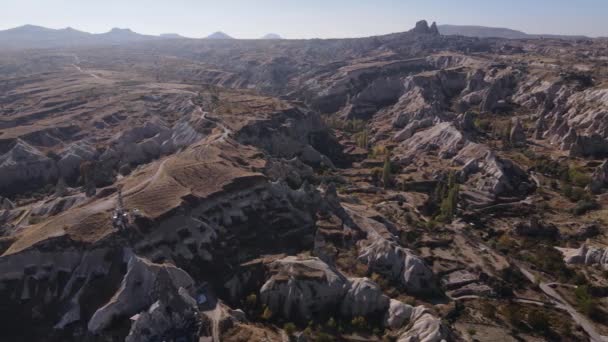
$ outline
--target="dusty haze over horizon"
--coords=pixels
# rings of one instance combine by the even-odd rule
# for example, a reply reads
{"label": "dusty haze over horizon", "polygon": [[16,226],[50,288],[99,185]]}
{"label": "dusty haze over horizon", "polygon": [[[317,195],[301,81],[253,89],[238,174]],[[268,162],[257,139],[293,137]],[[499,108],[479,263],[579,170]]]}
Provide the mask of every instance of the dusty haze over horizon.
{"label": "dusty haze over horizon", "polygon": [[255,2],[240,0],[228,2],[184,0],[172,2],[133,0],[127,3],[118,0],[96,1],[56,0],[5,0],[0,13],[0,31],[27,24],[38,25],[56,29],[70,27],[93,33],[108,32],[112,27],[128,28],[143,34],[175,33],[194,38],[204,37],[215,31],[222,31],[236,38],[258,38],[270,32],[279,34],[286,38],[332,38],[368,36],[403,31],[410,28],[417,20],[424,19],[442,24],[491,26],[508,28],[535,34],[553,34],[599,36],[608,36],[608,25],[604,18],[608,11],[608,2],[600,0],[560,1],[539,0],[534,2],[515,0],[509,2],[470,0],[461,1],[456,4],[438,0],[431,0],[422,2],[386,0],[370,1],[352,1],[338,0],[329,2],[316,0],[306,2],[267,0]]}

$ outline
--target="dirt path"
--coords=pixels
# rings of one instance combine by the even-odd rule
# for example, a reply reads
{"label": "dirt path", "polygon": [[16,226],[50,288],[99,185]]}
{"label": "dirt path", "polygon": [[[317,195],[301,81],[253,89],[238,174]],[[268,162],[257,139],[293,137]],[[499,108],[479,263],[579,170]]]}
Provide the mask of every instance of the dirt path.
{"label": "dirt path", "polygon": [[[608,336],[601,335],[596,329],[594,324],[581,314],[559,295],[550,285],[562,285],[558,283],[550,283],[540,282],[539,287],[551,300],[555,307],[567,311],[575,322],[582,327],[585,332],[589,335],[590,341],[597,342],[608,342]],[[531,282],[536,283],[537,278],[534,274],[521,264],[515,261],[514,264]]]}
{"label": "dirt path", "polygon": [[75,61],[71,66],[75,68],[78,72],[85,74],[97,79],[105,79],[95,74],[82,69],[79,65],[80,64],[80,60],[78,56],[74,54],[74,55],[71,56],[73,57]]}

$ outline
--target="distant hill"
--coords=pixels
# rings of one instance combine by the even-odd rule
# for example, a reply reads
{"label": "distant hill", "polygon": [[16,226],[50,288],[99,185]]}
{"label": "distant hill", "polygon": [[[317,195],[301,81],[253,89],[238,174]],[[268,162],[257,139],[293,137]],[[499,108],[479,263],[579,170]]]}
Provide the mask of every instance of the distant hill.
{"label": "distant hill", "polygon": [[0,31],[0,47],[7,48],[48,48],[78,46],[84,46],[108,44],[119,44],[140,41],[153,40],[162,38],[157,36],[144,35],[134,32],[129,29],[123,29],[115,28],[108,32],[99,34],[93,34],[77,30],[72,28],[58,29],[53,29],[32,25],[26,25],[16,28]]}
{"label": "distant hill", "polygon": [[223,32],[219,31],[214,33],[213,33],[205,38],[207,39],[218,39],[216,40],[223,39],[235,39]]}
{"label": "distant hill", "polygon": [[273,33],[269,33],[260,38],[260,39],[265,40],[278,40],[283,39],[280,35]]}
{"label": "distant hill", "polygon": [[438,25],[439,32],[443,35],[458,35],[470,37],[491,38],[522,39],[552,38],[567,39],[588,39],[588,37],[582,36],[555,35],[551,34],[530,34],[520,31],[507,28],[461,25]]}

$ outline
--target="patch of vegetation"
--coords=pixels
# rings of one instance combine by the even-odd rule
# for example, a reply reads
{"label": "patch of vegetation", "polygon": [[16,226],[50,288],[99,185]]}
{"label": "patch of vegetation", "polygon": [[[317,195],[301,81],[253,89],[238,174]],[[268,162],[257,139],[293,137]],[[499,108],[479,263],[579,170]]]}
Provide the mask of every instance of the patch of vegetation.
{"label": "patch of vegetation", "polygon": [[570,182],[576,186],[583,188],[590,184],[591,180],[592,180],[591,176],[585,173],[579,168],[569,168],[568,173],[568,178]]}
{"label": "patch of vegetation", "polygon": [[459,184],[456,183],[455,173],[451,171],[448,176],[447,184],[440,182],[436,188],[433,197],[437,203],[440,203],[438,210],[434,218],[435,221],[446,223],[451,223],[456,214],[459,191]]}
{"label": "patch of vegetation", "polygon": [[562,254],[553,247],[544,245],[538,245],[533,249],[524,254],[522,258],[544,271],[557,277],[561,282],[569,282],[575,274],[564,263]]}
{"label": "patch of vegetation", "polygon": [[326,125],[331,128],[343,131],[350,133],[355,133],[362,132],[366,127],[366,122],[362,120],[357,119],[351,120],[345,120],[333,117],[329,117],[324,120]]}
{"label": "patch of vegetation", "polygon": [[599,310],[597,300],[591,295],[588,285],[581,285],[583,286],[578,286],[575,290],[576,305],[578,310],[582,313],[591,318],[595,320],[599,320],[603,313]]}
{"label": "patch of vegetation", "polygon": [[297,328],[295,324],[291,322],[289,322],[284,324],[283,329],[288,336],[291,336],[296,332]]}
{"label": "patch of vegetation", "polygon": [[362,131],[354,134],[353,133],[353,137],[355,141],[357,146],[359,147],[367,150],[369,146],[369,140],[367,128]]}

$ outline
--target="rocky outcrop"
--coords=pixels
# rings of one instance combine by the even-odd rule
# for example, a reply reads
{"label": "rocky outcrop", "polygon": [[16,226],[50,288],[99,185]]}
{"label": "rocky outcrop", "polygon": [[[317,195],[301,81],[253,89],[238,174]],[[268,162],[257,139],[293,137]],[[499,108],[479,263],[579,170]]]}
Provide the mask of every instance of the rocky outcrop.
{"label": "rocky outcrop", "polygon": [[564,255],[564,260],[566,264],[579,265],[596,265],[604,269],[604,270],[608,270],[608,248],[591,246],[585,242],[580,248],[576,249],[562,248],[558,248]]}
{"label": "rocky outcrop", "polygon": [[432,291],[435,287],[434,276],[430,268],[417,256],[411,251],[400,246],[395,242],[383,238],[379,238],[360,249],[359,260],[367,264],[371,270],[387,276],[393,279],[403,286],[408,292],[415,293],[420,293],[426,291]]}
{"label": "rocky outcrop", "polygon": [[503,196],[521,196],[533,189],[534,185],[524,171],[511,161],[500,158],[487,146],[469,141],[452,123],[442,122],[428,129],[420,131],[401,143],[395,151],[397,161],[406,165],[414,160],[422,158],[425,154],[433,154],[442,159],[450,159],[452,164],[462,167],[459,175],[461,182],[470,186],[475,190],[484,192],[492,197]]}
{"label": "rocky outcrop", "polygon": [[512,127],[509,135],[509,139],[510,143],[514,146],[524,146],[526,143],[526,136],[525,131],[521,122],[518,118],[514,118],[512,121]]}
{"label": "rocky outcrop", "polygon": [[355,317],[360,316],[367,317],[370,315],[377,313],[383,313],[389,308],[389,298],[385,296],[379,286],[367,278],[352,278],[348,280],[348,289],[342,301],[340,309],[341,314],[346,317]]}
{"label": "rocky outcrop", "polygon": [[146,310],[130,318],[133,322],[129,334],[124,341],[131,342],[161,341],[172,340],[195,341],[199,340],[199,333],[201,326],[201,320],[196,301],[187,290],[182,287],[176,289],[170,278],[169,273],[163,270],[159,274],[156,286],[154,290],[159,299],[155,302]]}
{"label": "rocky outcrop", "polygon": [[608,187],[608,161],[604,161],[599,167],[597,167],[592,176],[592,180],[587,189],[596,194],[601,193],[605,187]]}
{"label": "rocky outcrop", "polygon": [[10,194],[22,192],[25,189],[33,189],[53,181],[57,178],[58,172],[55,161],[45,155],[34,147],[20,140],[16,140],[11,148],[6,152],[0,156],[0,194]]}
{"label": "rocky outcrop", "polygon": [[449,112],[449,99],[462,91],[466,85],[466,74],[460,72],[456,70],[442,70],[422,73],[412,76],[407,77],[404,81],[404,92],[396,104],[389,109],[392,118],[392,126],[396,128],[403,128],[413,121],[427,119],[436,120],[445,116],[444,112]]}
{"label": "rocky outcrop", "polygon": [[438,32],[437,26],[435,22],[432,23],[431,27],[429,27],[428,22],[425,20],[421,20],[416,23],[415,28],[409,31],[416,34],[428,34],[439,35],[439,30]]}
{"label": "rocky outcrop", "polygon": [[348,289],[348,279],[318,258],[301,259],[291,256],[272,262],[269,266],[273,274],[260,289],[260,296],[262,301],[272,312],[280,313],[282,317],[309,320],[316,314],[326,311],[335,311],[340,305]]}
{"label": "rocky outcrop", "polygon": [[511,69],[507,69],[502,71],[496,71],[496,76],[489,80],[490,85],[484,95],[481,104],[480,104],[482,112],[489,112],[504,111],[509,109],[510,96],[514,92],[514,88],[516,84],[515,72]]}
{"label": "rocky outcrop", "polygon": [[400,330],[400,334],[397,340],[407,342],[423,341],[434,342],[438,342],[446,340],[449,336],[449,330],[442,324],[440,319],[433,315],[429,310],[422,306],[414,307],[391,298],[388,311],[385,316],[385,326],[393,330]]}
{"label": "rocky outcrop", "polygon": [[554,144],[576,156],[593,156],[600,157],[608,154],[608,129],[606,117],[608,110],[606,105],[608,97],[608,90],[592,88],[580,91],[573,85],[561,79],[545,80],[538,80],[533,78],[520,86],[514,101],[531,109],[539,111],[539,119],[537,123],[536,138],[548,138]]}
{"label": "rocky outcrop", "polygon": [[409,323],[397,339],[398,342],[416,342],[420,341],[431,342],[438,342],[447,341],[449,334],[449,330],[442,324],[441,320],[435,316],[426,308],[422,306],[418,306],[413,309],[409,319]]}
{"label": "rocky outcrop", "polygon": [[389,309],[388,310],[385,317],[385,326],[393,330],[399,329],[409,322],[410,318],[412,315],[414,307],[406,304],[400,301],[394,299],[390,299]]}
{"label": "rocky outcrop", "polygon": [[57,162],[60,177],[67,180],[73,180],[78,177],[80,165],[85,161],[91,161],[95,159],[97,155],[97,151],[93,147],[88,144],[83,142],[84,143],[76,143],[71,145],[65,149],[59,154],[60,158]]}
{"label": "rocky outcrop", "polygon": [[[129,261],[127,271],[118,290],[110,301],[96,311],[88,323],[88,329],[93,333],[99,333],[109,326],[116,317],[130,317],[148,308],[157,301],[159,296],[172,288],[182,288],[191,292],[195,284],[194,280],[184,271],[174,266],[168,265],[155,264],[133,255]],[[143,320],[152,320],[156,318],[155,313],[151,312]],[[189,300],[185,300],[185,296],[180,295],[180,305],[188,304]],[[163,299],[162,305],[170,305]]]}

